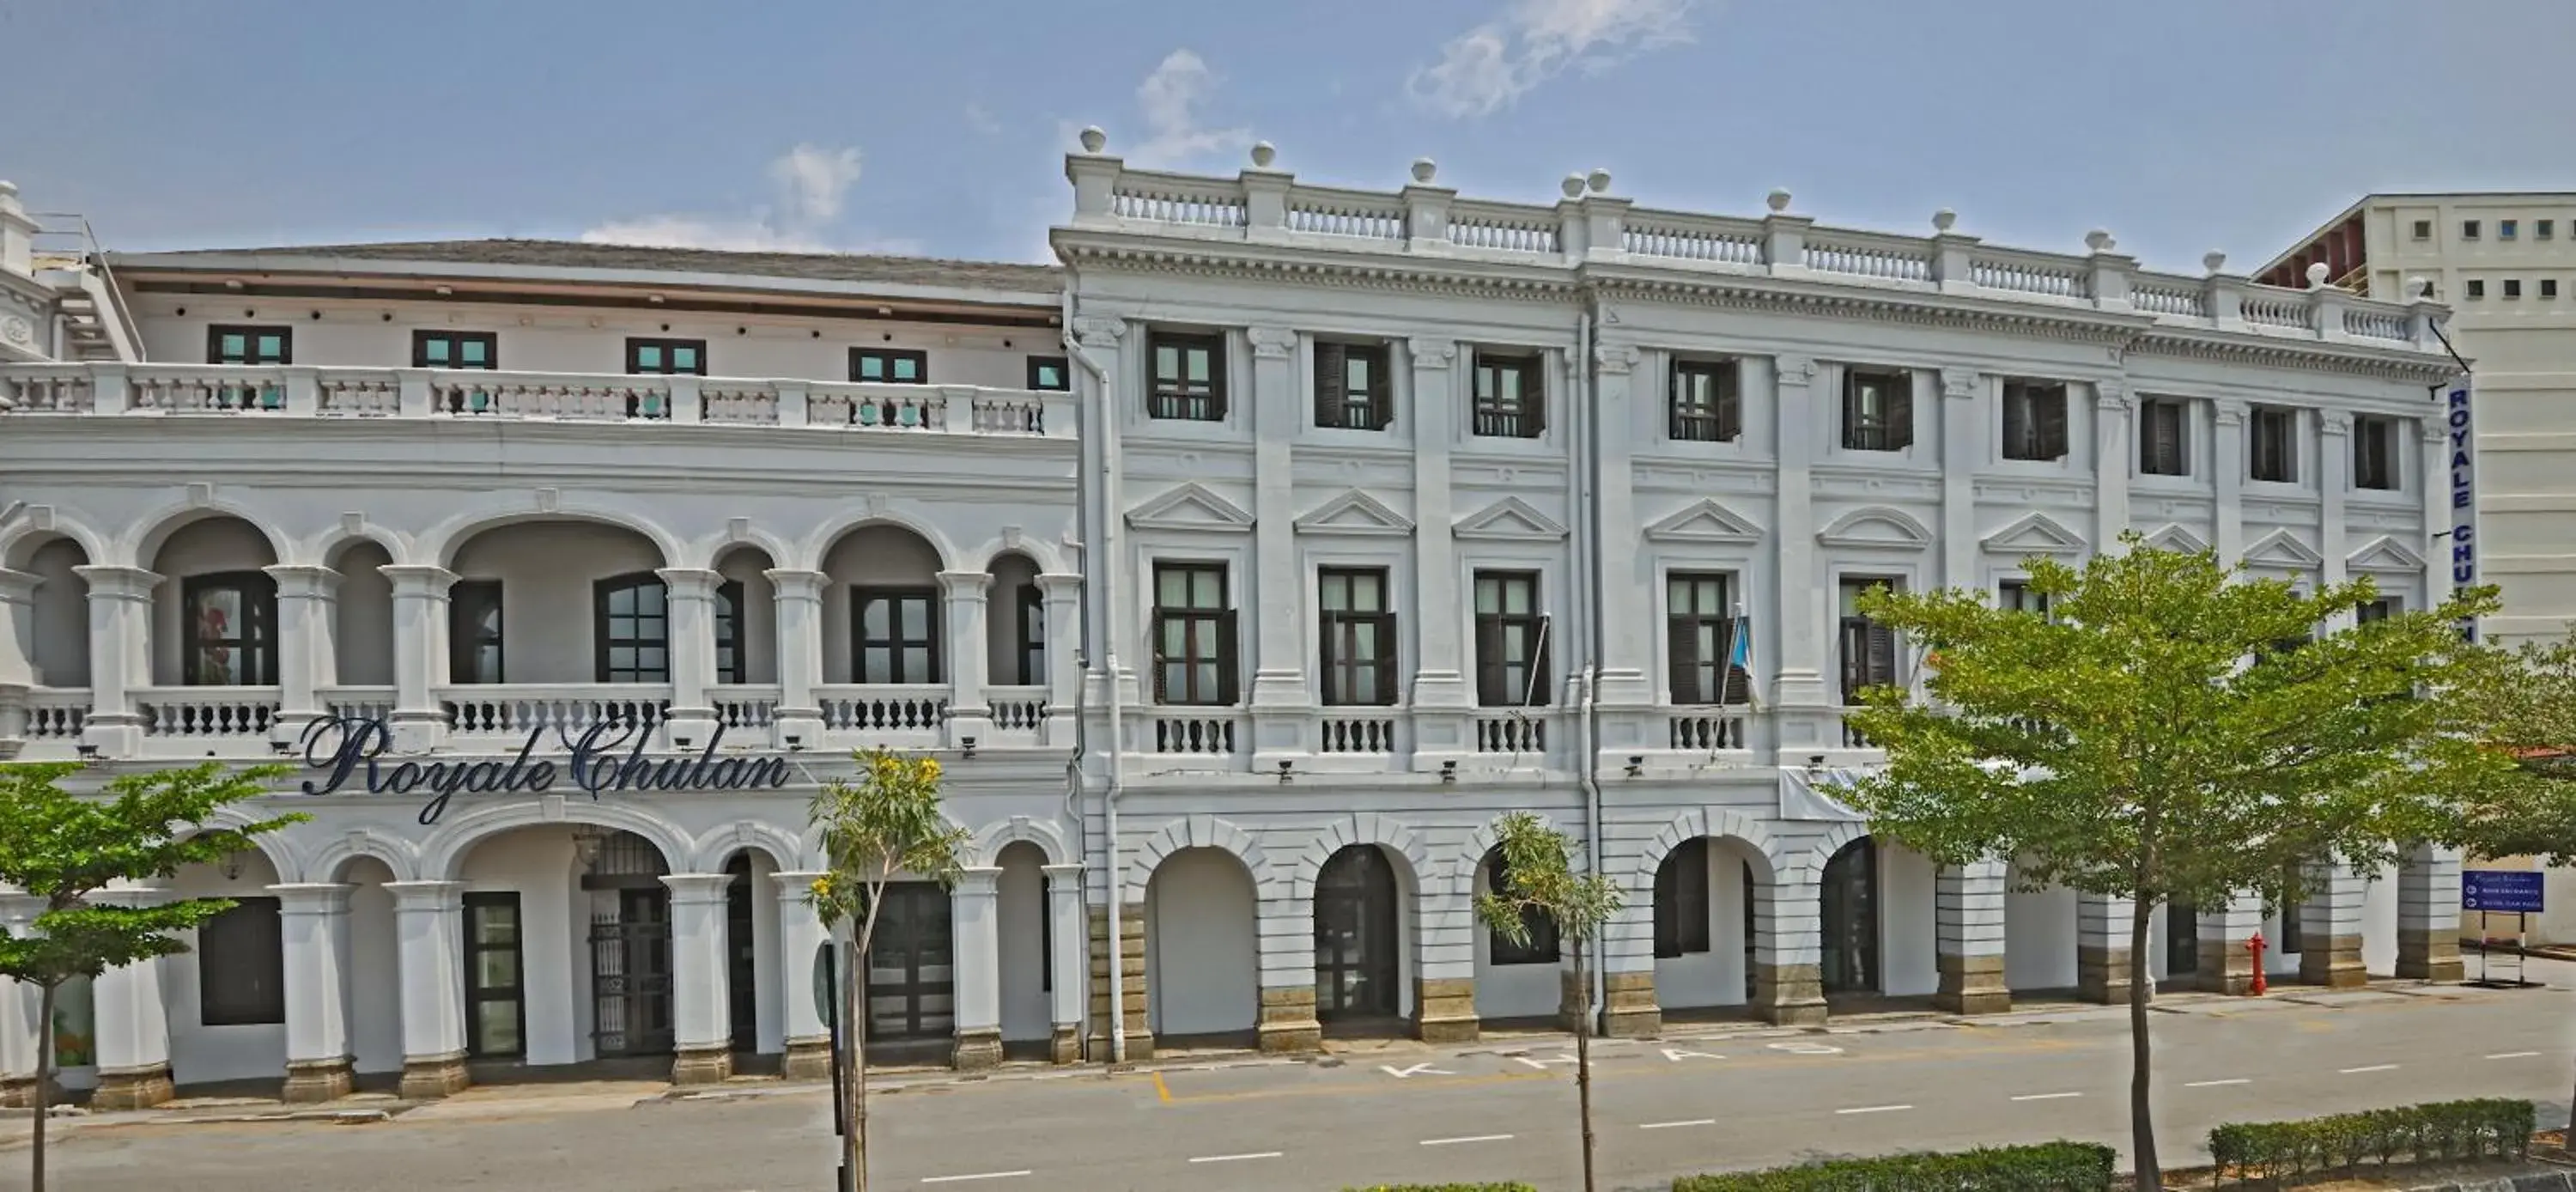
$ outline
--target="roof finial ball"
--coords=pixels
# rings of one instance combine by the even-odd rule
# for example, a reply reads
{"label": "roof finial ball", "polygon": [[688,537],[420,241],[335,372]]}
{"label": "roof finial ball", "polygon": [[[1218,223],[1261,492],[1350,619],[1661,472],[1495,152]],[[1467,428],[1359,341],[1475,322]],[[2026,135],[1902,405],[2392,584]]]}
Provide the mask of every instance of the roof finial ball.
{"label": "roof finial ball", "polygon": [[1106,132],[1096,125],[1083,128],[1078,137],[1085,153],[1098,154],[1104,150],[1107,140]]}
{"label": "roof finial ball", "polygon": [[1421,157],[1414,160],[1411,165],[1411,177],[1415,183],[1426,185],[1432,183],[1436,175],[1436,162],[1428,157]]}
{"label": "roof finial ball", "polygon": [[1611,184],[1613,175],[1605,168],[1595,168],[1589,174],[1586,180],[1590,192],[1596,194],[1606,194]]}
{"label": "roof finial ball", "polygon": [[2085,240],[2088,249],[2098,253],[2111,251],[2116,245],[2115,239],[2107,229],[2096,228],[2087,233]]}
{"label": "roof finial ball", "polygon": [[1252,163],[1256,168],[1268,169],[1275,160],[1277,151],[1272,143],[1260,140],[1251,147],[1250,156]]}
{"label": "roof finial ball", "polygon": [[1775,214],[1784,213],[1788,210],[1792,197],[1791,192],[1784,188],[1775,188],[1768,193],[1766,200],[1768,209]]}
{"label": "roof finial ball", "polygon": [[2202,261],[2205,271],[2211,274],[2219,274],[2223,269],[2227,259],[2225,252],[2212,251],[2204,254]]}
{"label": "roof finial ball", "polygon": [[1576,199],[1582,195],[1587,184],[1584,175],[1577,173],[1571,173],[1566,176],[1561,185],[1561,192],[1566,199]]}
{"label": "roof finial ball", "polygon": [[2310,289],[2325,288],[2329,277],[2330,268],[2327,262],[2314,262],[2309,265],[2305,274]]}
{"label": "roof finial ball", "polygon": [[1947,208],[1942,208],[1933,213],[1932,224],[1938,233],[1949,233],[1955,225],[1957,218],[1955,211]]}

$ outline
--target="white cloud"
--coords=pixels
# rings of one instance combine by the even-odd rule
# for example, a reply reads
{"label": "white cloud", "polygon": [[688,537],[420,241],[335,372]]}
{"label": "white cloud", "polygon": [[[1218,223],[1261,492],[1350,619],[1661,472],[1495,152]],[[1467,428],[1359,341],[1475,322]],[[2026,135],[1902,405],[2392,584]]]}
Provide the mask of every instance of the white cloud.
{"label": "white cloud", "polygon": [[1168,54],[1137,88],[1138,103],[1150,136],[1124,155],[1127,160],[1145,169],[1172,166],[1219,152],[1249,147],[1253,138],[1247,127],[1215,129],[1202,127],[1203,107],[1211,99],[1219,79],[1194,51],[1181,47]]}
{"label": "white cloud", "polygon": [[831,222],[839,217],[845,195],[860,178],[860,153],[855,147],[829,150],[802,143],[771,163],[769,173],[781,196],[785,220],[792,225],[807,226]]}
{"label": "white cloud", "polygon": [[581,232],[582,241],[654,247],[706,248],[720,250],[814,252],[829,251],[918,252],[918,244],[910,241],[846,242],[848,238],[827,235],[827,228],[841,217],[848,194],[861,177],[861,153],[855,148],[829,149],[801,143],[770,162],[766,170],[775,201],[746,215],[727,216],[696,213],[662,213],[607,221]]}
{"label": "white cloud", "polygon": [[1406,86],[1415,101],[1443,115],[1462,118],[1489,115],[1571,68],[1597,70],[1639,53],[1690,40],[1689,18],[1701,0],[1515,0],[1507,12],[1452,39],[1442,49],[1438,62],[1416,69]]}
{"label": "white cloud", "polygon": [[824,251],[819,241],[783,231],[762,219],[722,220],[687,215],[667,214],[605,222],[582,232],[579,239],[586,242],[646,247],[695,248],[737,251]]}
{"label": "white cloud", "polygon": [[1001,134],[1004,130],[1004,125],[979,103],[969,102],[963,110],[963,117],[969,128],[976,132],[987,136]]}

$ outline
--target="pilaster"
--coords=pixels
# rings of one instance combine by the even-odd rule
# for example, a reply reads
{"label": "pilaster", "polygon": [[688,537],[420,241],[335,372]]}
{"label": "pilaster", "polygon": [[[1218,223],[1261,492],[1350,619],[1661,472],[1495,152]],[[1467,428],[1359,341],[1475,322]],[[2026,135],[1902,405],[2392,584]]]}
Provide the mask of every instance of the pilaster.
{"label": "pilaster", "polygon": [[1951,587],[1979,589],[1977,566],[1980,543],[1976,529],[1975,474],[1989,456],[1991,436],[1982,432],[1980,399],[1985,387],[1984,377],[1972,368],[1944,368],[1938,373],[1941,435],[1941,546],[1943,583]]}
{"label": "pilaster", "polygon": [[286,1010],[286,1078],[282,1098],[289,1102],[325,1102],[350,1093],[352,1085],[352,1058],[345,1001],[349,975],[349,896],[354,886],[332,883],[271,885],[266,890],[280,899]]}
{"label": "pilaster", "polygon": [[1752,1004],[1768,1021],[1781,1025],[1820,1025],[1828,1013],[1822,991],[1820,890],[1817,873],[1802,863],[1785,867],[1778,878],[1755,885],[1755,945]]}
{"label": "pilaster", "polygon": [[1959,1014],[1999,1013],[2011,1009],[2011,997],[2006,979],[2006,866],[2002,861],[1984,860],[1961,866],[1942,866],[1936,875],[1935,908],[1939,987],[1935,1001],[1939,1008]]}
{"label": "pilaster", "polygon": [[2136,463],[2131,443],[2132,403],[2124,381],[2106,380],[2094,383],[2096,447],[2093,472],[2096,490],[2096,523],[2094,549],[2105,552],[2119,550],[2119,535],[2130,528],[2129,480]]}
{"label": "pilaster", "polygon": [[[1606,708],[1652,708],[1656,702],[1656,685],[1652,679],[1657,652],[1652,585],[1641,581],[1638,560],[1640,549],[1632,463],[1639,406],[1657,401],[1654,381],[1636,376],[1641,349],[1628,343],[1595,343],[1593,350],[1595,412],[1589,417],[1591,463],[1594,481],[1593,517],[1577,531],[1592,536],[1600,562],[1599,597],[1592,615],[1598,619],[1604,648],[1598,701]],[[1624,755],[1641,741],[1604,740],[1598,744],[1602,752]]]}
{"label": "pilaster", "polygon": [[2285,914],[2297,915],[2302,941],[2298,971],[2302,982],[2337,988],[2358,987],[2367,984],[2368,976],[2363,957],[2363,904],[2365,884],[2349,865],[2337,860],[2308,865],[2303,874],[2305,897],[2299,905],[2285,909]]}
{"label": "pilaster", "polygon": [[[2351,461],[2351,413],[2343,410],[2323,410],[2319,422],[2321,448],[2316,472],[2320,498],[2319,550],[2322,557],[2320,583],[2326,586],[2341,584],[2347,577],[2347,526],[2346,509]],[[2354,619],[2351,613],[2339,614],[2327,628],[2328,632],[2349,626]],[[2340,318],[2334,325],[2340,331]]]}
{"label": "pilaster", "polygon": [[790,749],[819,744],[823,725],[815,691],[821,680],[821,643],[822,591],[827,578],[820,570],[770,569],[763,574],[774,586],[777,671],[781,686],[780,703],[772,719],[779,744]]}
{"label": "pilaster", "polygon": [[1812,359],[1785,354],[1768,360],[1769,400],[1776,428],[1777,524],[1772,533],[1779,628],[1773,704],[1780,715],[1781,746],[1811,746],[1825,740],[1824,709],[1839,701],[1826,684],[1826,619],[1832,615],[1831,601],[1818,598],[1822,578],[1817,563],[1811,467],[1818,451],[1817,434],[1822,415],[1811,387],[1816,371]]}
{"label": "pilaster", "polygon": [[2197,981],[2204,990],[2238,996],[2250,992],[2253,973],[2253,956],[2247,944],[2260,929],[2264,915],[2260,895],[2242,891],[2222,904],[2200,910],[2197,926]]}
{"label": "pilaster", "polygon": [[144,718],[132,701],[132,690],[150,685],[149,639],[153,594],[162,576],[140,568],[103,565],[82,565],[72,568],[87,583],[90,630],[91,707],[84,720],[83,741],[105,757],[128,757],[140,752]]}
{"label": "pilaster", "polygon": [[394,897],[398,956],[404,1065],[399,1092],[406,1099],[431,1099],[462,1091],[471,1081],[464,1063],[467,1049],[462,1002],[462,881],[390,881],[383,886]]}
{"label": "pilaster", "polygon": [[[1043,598],[1045,614],[1045,675],[1048,692],[1048,721],[1044,742],[1060,747],[1072,741],[1083,679],[1077,650],[1081,639],[1080,613],[1083,578],[1080,574],[1049,573],[1036,576]],[[1077,932],[1058,937],[1066,939],[1079,938]]]}
{"label": "pilaster", "polygon": [[1002,1055],[1000,1024],[1000,971],[998,929],[998,867],[968,867],[961,871],[951,894],[952,903],[954,1040],[951,1066],[964,1071],[988,1069],[1001,1063]]}
{"label": "pilaster", "polygon": [[[1094,1060],[1107,1061],[1114,1058],[1110,1030],[1113,1012],[1122,1016],[1126,1062],[1136,1062],[1153,1058],[1153,1038],[1150,1027],[1144,931],[1145,905],[1141,901],[1121,907],[1118,944],[1110,944],[1106,907],[1090,907],[1088,928],[1091,1004],[1089,1050]],[[1119,1005],[1110,1005],[1109,964],[1119,964],[1121,979]]]}
{"label": "pilaster", "polygon": [[728,895],[734,876],[727,874],[671,874],[660,878],[670,892],[672,997],[674,1033],[673,1084],[721,1083],[731,1075],[731,1022],[729,1010]]}
{"label": "pilaster", "polygon": [[1252,384],[1255,486],[1253,586],[1248,596],[1254,652],[1249,698],[1256,770],[1267,771],[1281,760],[1298,760],[1309,752],[1303,739],[1308,705],[1301,613],[1305,594],[1295,557],[1293,441],[1312,408],[1297,388],[1298,335],[1287,327],[1255,326],[1245,334],[1253,353]]}
{"label": "pilaster", "polygon": [[991,743],[991,714],[985,691],[988,680],[988,594],[992,580],[989,573],[946,571],[937,574],[946,610],[940,630],[945,636],[951,693],[946,732],[950,746],[962,748],[970,738]]}
{"label": "pilaster", "polygon": [[1051,1029],[1050,1060],[1058,1064],[1078,1063],[1082,1058],[1085,977],[1088,967],[1084,951],[1069,944],[1087,937],[1083,899],[1083,867],[1079,864],[1051,864],[1043,867],[1052,947],[1048,952]]}
{"label": "pilaster", "polygon": [[2216,498],[2214,548],[2220,566],[2234,566],[2242,560],[2244,548],[2242,490],[2248,474],[2245,443],[2248,406],[2242,401],[2220,400],[2213,405],[2213,467]]}
{"label": "pilaster", "polygon": [[2424,844],[2411,851],[2400,863],[2398,895],[2399,907],[2397,977],[2455,983],[2465,976],[2459,949],[2462,857],[2458,849]]}
{"label": "pilaster", "polygon": [[670,742],[689,741],[683,748],[701,748],[712,738],[718,723],[708,687],[717,682],[715,648],[715,606],[717,591],[726,578],[716,570],[697,568],[664,568],[657,571],[665,586],[665,598],[669,619],[667,627],[667,659],[674,692],[663,728]]}
{"label": "pilaster", "polygon": [[1459,427],[1458,379],[1452,367],[1459,350],[1454,340],[1415,337],[1406,344],[1410,390],[1410,427],[1415,449],[1415,528],[1418,662],[1411,687],[1416,732],[1415,769],[1435,772],[1443,761],[1462,762],[1469,754],[1469,693],[1465,680],[1465,644],[1461,628],[1467,616],[1453,535],[1451,452]]}
{"label": "pilaster", "polygon": [[1258,982],[1260,987],[1258,1038],[1262,1051],[1278,1053],[1310,1052],[1320,1048],[1321,1027],[1316,1015],[1315,958],[1313,943],[1313,904],[1311,898],[1290,896],[1260,900],[1256,907],[1256,943]]}
{"label": "pilaster", "polygon": [[336,681],[336,592],[342,575],[328,567],[280,564],[262,568],[274,582],[277,599],[277,637],[279,650],[280,706],[272,730],[272,739],[286,741],[299,740],[305,725],[324,713],[318,690]]}
{"label": "pilaster", "polygon": [[441,744],[449,725],[436,691],[449,682],[449,590],[458,577],[443,567],[425,565],[388,565],[378,568],[393,584],[395,701],[391,722],[396,752],[424,752]]}
{"label": "pilaster", "polygon": [[[170,1039],[163,993],[162,960],[156,956],[106,970],[92,983],[99,1082],[92,1098],[92,1108],[114,1110],[147,1108],[170,1100],[175,1094],[170,1064]],[[105,906],[146,907],[169,901],[169,891],[154,887],[124,887],[98,891],[90,899]]]}
{"label": "pilaster", "polygon": [[826,1080],[830,1078],[830,1031],[819,999],[821,958],[830,938],[809,899],[813,883],[825,875],[818,871],[784,871],[775,873],[777,930],[784,1015],[783,1075],[790,1080]]}
{"label": "pilaster", "polygon": [[0,685],[42,685],[46,678],[37,674],[33,662],[35,593],[43,581],[40,575],[0,567]]}
{"label": "pilaster", "polygon": [[2136,908],[2132,899],[2078,892],[2077,898],[2078,918],[2078,993],[2084,1000],[2106,1004],[2122,1004],[2128,999],[2132,982],[2133,933]]}

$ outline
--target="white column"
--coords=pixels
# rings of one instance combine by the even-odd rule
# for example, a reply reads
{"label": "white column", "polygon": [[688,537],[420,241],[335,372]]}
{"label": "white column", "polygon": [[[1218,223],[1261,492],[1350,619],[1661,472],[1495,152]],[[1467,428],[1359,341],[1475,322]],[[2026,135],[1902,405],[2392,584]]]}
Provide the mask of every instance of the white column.
{"label": "white column", "polygon": [[[28,573],[0,568],[0,750],[14,750],[26,735],[28,712],[26,705],[28,688],[40,682],[33,665],[33,598],[42,577]],[[0,1095],[0,1104],[5,1104],[5,1095]]]}
{"label": "white column", "polygon": [[1784,1025],[1814,1025],[1824,1021],[1826,1014],[1821,971],[1821,872],[1808,861],[1801,859],[1783,866],[1779,875],[1756,883],[1754,1005],[1772,1022]]}
{"label": "white column", "polygon": [[2213,544],[2219,565],[2230,568],[2242,560],[2244,550],[2241,492],[2248,473],[2245,450],[2247,404],[2233,399],[2216,401],[2213,414],[2214,438],[2212,455],[2216,498]]}
{"label": "white column", "polygon": [[[2319,544],[2322,557],[2320,583],[2328,586],[2342,583],[2347,579],[2346,502],[2351,460],[2351,415],[2348,411],[2328,410],[2320,416],[2320,447],[2316,477],[2320,498]],[[2351,626],[2355,615],[2347,612],[2335,618],[2325,629],[2326,633]]]}
{"label": "white column", "polygon": [[2107,1004],[2126,1002],[2131,983],[2132,938],[2136,908],[2132,899],[2078,893],[2078,991],[2084,999]]}
{"label": "white column", "polygon": [[771,569],[763,573],[774,585],[777,641],[776,663],[781,689],[780,702],[773,716],[779,744],[811,747],[820,743],[821,717],[814,690],[821,682],[821,643],[822,591],[827,576],[817,570]]}
{"label": "white column", "polygon": [[988,595],[992,577],[986,572],[940,572],[937,577],[943,594],[945,614],[940,627],[946,646],[946,660],[951,691],[946,730],[951,747],[963,748],[967,739],[976,738],[988,745],[992,742],[990,709],[984,692],[988,682]]}
{"label": "white column", "polygon": [[1938,396],[1925,402],[1937,401],[1940,412],[1941,510],[1941,549],[1943,584],[1956,588],[1981,589],[1976,567],[1981,547],[1976,525],[1975,475],[1990,453],[1990,441],[1980,416],[1984,379],[1975,369],[1947,368],[1938,373]]}
{"label": "white column", "polygon": [[830,938],[809,900],[813,882],[824,875],[816,871],[782,871],[773,875],[778,891],[776,903],[780,978],[783,996],[785,1049],[782,1072],[790,1080],[829,1079],[829,1029],[825,1020],[817,955]]}
{"label": "white column", "polygon": [[2449,982],[2461,981],[2465,974],[2459,950],[2461,913],[2462,859],[2459,849],[2423,844],[2401,861],[2398,881],[2399,919],[2399,947],[2396,969],[2397,977]]}
{"label": "white column", "polygon": [[1452,532],[1454,518],[1450,454],[1461,414],[1452,367],[1458,345],[1446,339],[1415,338],[1407,343],[1410,388],[1409,427],[1415,446],[1414,483],[1418,662],[1411,689],[1416,735],[1414,769],[1435,772],[1443,761],[1463,761],[1469,753],[1470,693],[1466,685],[1465,641],[1460,628],[1468,617]]}
{"label": "white column", "polygon": [[725,577],[715,570],[697,568],[666,568],[656,571],[665,584],[668,661],[673,693],[665,730],[676,748],[679,741],[689,741],[688,749],[703,749],[715,731],[716,719],[708,688],[715,682],[715,597]]}
{"label": "white column", "polygon": [[2130,527],[2129,479],[2135,464],[2130,438],[2132,402],[2122,381],[2104,381],[2095,383],[2096,453],[2094,463],[2096,498],[2096,526],[2094,548],[2097,552],[2117,551],[2119,535]]}
{"label": "white column", "polygon": [[2363,956],[2363,904],[2366,891],[2362,877],[2340,858],[2307,866],[2304,871],[2305,897],[2299,906],[2284,908],[2284,915],[2296,915],[2302,939],[2299,968],[2302,982],[2340,988],[2366,985],[2368,977]]}
{"label": "white column", "polygon": [[1249,693],[1255,769],[1267,771],[1283,760],[1298,760],[1309,752],[1305,711],[1310,703],[1305,681],[1304,589],[1295,553],[1292,445],[1303,423],[1311,418],[1312,404],[1297,387],[1297,334],[1286,327],[1256,326],[1245,333],[1253,354],[1251,412],[1254,425],[1254,561],[1241,598],[1254,639],[1254,665]]}
{"label": "white column", "polygon": [[2011,1009],[2011,994],[2005,977],[2007,940],[2005,916],[2007,866],[2000,860],[1983,860],[1963,866],[1942,866],[1936,874],[1936,939],[1939,987],[1935,1003],[1943,1009],[1965,1014],[1997,1013]]}
{"label": "white column", "polygon": [[394,659],[396,697],[391,723],[397,751],[422,752],[441,744],[448,726],[438,691],[449,683],[449,589],[458,577],[444,568],[425,565],[384,565],[378,569],[392,584]]}
{"label": "white column", "polygon": [[1316,1016],[1315,966],[1313,944],[1313,905],[1310,897],[1288,896],[1258,899],[1255,912],[1257,983],[1259,988],[1257,1035],[1260,1050],[1276,1053],[1301,1053],[1319,1050],[1321,1029]]}
{"label": "white column", "polygon": [[1090,973],[1086,949],[1088,930],[1083,901],[1083,867],[1079,864],[1044,865],[1050,949],[1048,957],[1052,1028],[1049,1058],[1058,1064],[1080,1061],[1085,997]]}
{"label": "white column", "polygon": [[969,867],[962,870],[952,892],[952,986],[955,1034],[951,1065],[960,1070],[979,1070],[995,1066],[1001,1061],[998,914],[998,880],[1001,870],[996,867]]}
{"label": "white column", "polygon": [[286,1079],[283,1098],[290,1102],[326,1101],[349,1094],[352,1086],[352,1054],[347,1025],[349,898],[353,885],[330,883],[271,885],[266,890],[280,900],[286,1027]]}
{"label": "white column", "polygon": [[[1660,648],[1654,618],[1654,586],[1638,571],[1639,537],[1632,464],[1638,407],[1655,402],[1659,391],[1652,379],[1641,381],[1633,372],[1641,354],[1633,344],[1595,344],[1594,356],[1597,412],[1591,421],[1598,438],[1591,446],[1595,472],[1594,516],[1577,529],[1597,540],[1601,570],[1600,599],[1596,610],[1604,645],[1599,701],[1607,707],[1652,708],[1658,685],[1652,680]],[[1600,753],[1623,757],[1639,747],[1669,743],[1628,738],[1600,740]],[[1604,718],[1604,730],[1638,733],[1642,717]]]}
{"label": "white column", "polygon": [[276,586],[280,692],[280,708],[272,732],[272,740],[296,741],[309,721],[325,713],[319,690],[336,683],[336,591],[342,576],[328,567],[279,564],[263,568]]}
{"label": "white column", "polygon": [[140,568],[84,564],[73,569],[88,585],[91,664],[91,707],[84,724],[83,741],[106,757],[130,757],[140,751],[143,719],[131,696],[135,689],[150,686],[150,632],[153,593],[163,577]]}
{"label": "white column", "polygon": [[2236,894],[2221,905],[2198,909],[2196,978],[2202,989],[2229,994],[2241,994],[2249,991],[2253,973],[2253,955],[2246,945],[2263,925],[2263,903],[2259,894],[2249,891]]}
{"label": "white column", "polygon": [[727,945],[727,913],[731,874],[672,874],[661,878],[670,893],[674,1043],[673,1084],[718,1083],[731,1075],[731,1031]]}
{"label": "white column", "polygon": [[[0,977],[0,1108],[27,1108],[33,1105],[33,1087],[40,1066],[41,1028],[41,991],[37,986]],[[17,893],[0,893],[0,932],[12,936],[25,936],[43,907],[42,900]]]}
{"label": "white column", "polygon": [[1048,691],[1048,721],[1042,743],[1060,748],[1073,741],[1075,709],[1080,702],[1082,675],[1077,656],[1081,639],[1080,608],[1083,577],[1077,574],[1051,573],[1035,577],[1044,598],[1045,674]]}
{"label": "white column", "polygon": [[[1817,453],[1816,430],[1820,419],[1810,387],[1816,369],[1812,359],[1783,355],[1772,360],[1771,404],[1777,432],[1777,524],[1771,532],[1776,551],[1775,578],[1778,589],[1779,624],[1774,703],[1780,707],[1821,708],[1839,700],[1826,686],[1826,626],[1834,611],[1830,599],[1820,598],[1810,467]],[[1811,735],[1809,740],[1782,744],[1810,744],[1819,739]]]}
{"label": "white column", "polygon": [[[95,1109],[141,1109],[170,1100],[174,1094],[170,1057],[170,1045],[160,958],[149,958],[104,971],[93,984],[99,1083],[92,1097]],[[93,901],[104,906],[145,907],[169,901],[169,891],[157,888],[135,887],[104,890],[91,896]]]}
{"label": "white column", "polygon": [[461,881],[398,881],[383,884],[395,901],[404,1067],[400,1091],[404,1099],[436,1099],[462,1090],[470,1082],[464,1061],[467,1047],[463,1002]]}

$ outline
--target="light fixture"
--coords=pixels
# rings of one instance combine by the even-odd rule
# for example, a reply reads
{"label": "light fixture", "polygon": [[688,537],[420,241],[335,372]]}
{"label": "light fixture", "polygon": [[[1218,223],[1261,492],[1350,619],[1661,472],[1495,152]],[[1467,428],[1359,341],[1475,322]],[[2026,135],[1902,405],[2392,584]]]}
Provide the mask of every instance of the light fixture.
{"label": "light fixture", "polygon": [[1445,784],[1454,784],[1457,777],[1457,762],[1453,760],[1442,761],[1440,772],[1440,781]]}
{"label": "light fixture", "polygon": [[243,868],[242,854],[237,851],[225,855],[219,863],[219,869],[226,882],[239,881]]}
{"label": "light fixture", "polygon": [[434,293],[440,297],[448,297],[453,296],[454,292],[452,287],[444,285],[434,287]]}
{"label": "light fixture", "polygon": [[1282,759],[1277,764],[1279,780],[1282,784],[1287,784],[1293,781],[1292,768],[1293,762],[1288,759]]}
{"label": "light fixture", "polygon": [[789,733],[784,735],[785,744],[790,751],[799,751],[803,750],[802,735],[794,733]]}
{"label": "light fixture", "polygon": [[1643,755],[1631,755],[1628,759],[1625,771],[1627,777],[1633,778],[1642,776],[1644,759]]}
{"label": "light fixture", "polygon": [[96,744],[82,743],[76,746],[77,753],[80,759],[86,762],[96,761],[99,757],[99,748]]}
{"label": "light fixture", "polygon": [[1824,766],[1826,759],[1824,755],[1809,755],[1807,769],[1811,775],[1820,773]]}
{"label": "light fixture", "polygon": [[272,752],[279,756],[286,756],[293,750],[293,742],[281,739],[270,741]]}
{"label": "light fixture", "polygon": [[671,739],[678,750],[685,751],[692,749],[693,738],[675,733]]}
{"label": "light fixture", "polygon": [[961,738],[962,757],[970,760],[976,756],[976,738],[970,735]]}
{"label": "light fixture", "polygon": [[648,300],[651,303],[656,305],[663,304],[665,300],[663,295],[657,293],[649,295]]}
{"label": "light fixture", "polygon": [[586,871],[596,863],[607,834],[605,829],[593,824],[575,824],[571,830],[577,858]]}

